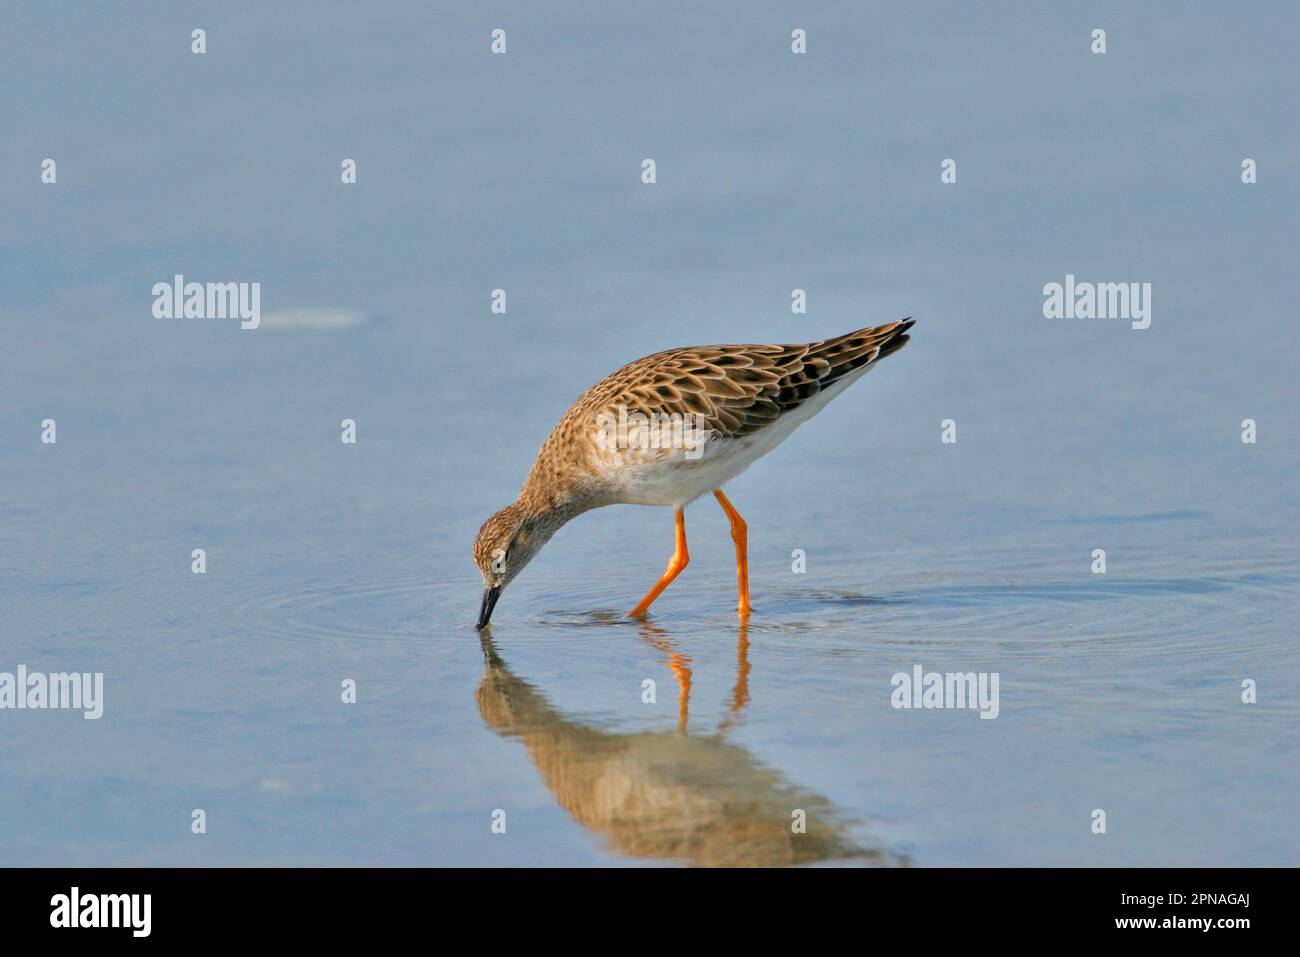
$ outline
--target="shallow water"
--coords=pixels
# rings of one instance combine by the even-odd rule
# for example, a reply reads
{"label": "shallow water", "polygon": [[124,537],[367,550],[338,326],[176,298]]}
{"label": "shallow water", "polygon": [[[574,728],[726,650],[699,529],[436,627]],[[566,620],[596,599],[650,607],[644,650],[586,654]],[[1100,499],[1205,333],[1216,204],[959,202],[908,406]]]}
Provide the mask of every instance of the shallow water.
{"label": "shallow water", "polygon": [[[481,18],[400,5],[379,22],[356,10],[203,11],[213,49],[202,62],[188,53],[189,14],[22,11],[0,44],[14,148],[0,156],[1,321],[0,670],[104,671],[105,715],[0,710],[0,864],[1239,864],[1300,864],[1300,692],[1294,233],[1297,181],[1289,7],[1250,17],[1103,8],[1113,46],[1104,61],[1080,55],[1093,22],[1027,5],[989,14],[942,6],[866,18],[848,8],[807,18],[811,53],[800,63],[786,52],[790,17],[774,10],[510,17],[511,53],[491,59]],[[914,340],[727,489],[749,524],[754,616],[739,626],[728,524],[711,500],[687,510],[692,564],[640,623],[623,616],[660,573],[673,541],[668,511],[624,506],[589,513],[563,530],[502,598],[488,634],[474,633],[480,586],[468,549],[481,520],[512,498],[548,428],[581,389],[636,355],[690,342],[807,340],[912,314]],[[197,280],[261,280],[265,327],[150,318],[150,285],[179,271]],[[1064,276],[1154,283],[1153,325],[1043,319],[1041,287]],[[923,670],[999,674],[999,714],[893,708],[891,676]],[[50,34],[62,36],[57,105],[40,99]],[[46,154],[59,157],[60,184],[42,188],[33,172]],[[337,185],[339,158],[360,155],[357,187]],[[1260,183],[1237,183],[1239,157],[1257,154]],[[938,160],[958,156],[958,185],[938,185]],[[660,161],[653,192],[637,180],[642,155]],[[489,290],[509,289],[507,317],[488,314]],[[809,289],[809,315],[789,313],[793,287]],[[338,441],[342,418],[358,421],[356,446]],[[207,549],[207,574],[190,574],[191,549]],[[1258,421],[1258,444],[1239,441],[1244,417]],[[304,16],[314,25],[311,48],[294,46]],[[44,418],[57,420],[57,444],[39,443]],[[958,421],[957,444],[939,442],[945,418]],[[190,833],[193,809],[207,811],[207,834]],[[342,680],[356,680],[357,704],[340,702]],[[1258,682],[1258,703],[1240,702],[1245,678]]]}

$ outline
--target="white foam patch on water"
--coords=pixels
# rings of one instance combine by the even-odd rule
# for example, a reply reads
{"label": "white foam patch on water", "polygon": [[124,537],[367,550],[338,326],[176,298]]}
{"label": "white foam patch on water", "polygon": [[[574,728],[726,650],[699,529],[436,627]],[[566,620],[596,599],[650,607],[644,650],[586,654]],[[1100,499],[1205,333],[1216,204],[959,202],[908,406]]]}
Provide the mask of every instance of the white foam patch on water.
{"label": "white foam patch on water", "polygon": [[310,330],[339,331],[359,328],[367,322],[366,314],[354,310],[314,307],[299,307],[269,312],[262,316],[261,324],[264,328],[284,330]]}

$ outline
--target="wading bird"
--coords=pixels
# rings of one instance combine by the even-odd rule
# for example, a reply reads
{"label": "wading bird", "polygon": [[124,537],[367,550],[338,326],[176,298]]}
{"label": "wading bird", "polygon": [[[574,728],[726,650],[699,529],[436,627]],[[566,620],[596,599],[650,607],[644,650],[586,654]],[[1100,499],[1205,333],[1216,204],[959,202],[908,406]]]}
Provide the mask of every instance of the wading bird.
{"label": "wading bird", "polygon": [[673,507],[676,525],[675,549],[663,575],[629,614],[640,617],[689,562],[683,508],[711,490],[729,519],[736,552],[740,617],[750,615],[746,524],[720,488],[777,445],[879,361],[907,344],[911,318],[811,343],[697,346],[664,351],[632,362],[593,385],[563,415],[540,450],[518,498],[483,523],[472,551],[485,583],[477,628],[486,627],[501,593],[562,525],[583,512],[615,503]]}

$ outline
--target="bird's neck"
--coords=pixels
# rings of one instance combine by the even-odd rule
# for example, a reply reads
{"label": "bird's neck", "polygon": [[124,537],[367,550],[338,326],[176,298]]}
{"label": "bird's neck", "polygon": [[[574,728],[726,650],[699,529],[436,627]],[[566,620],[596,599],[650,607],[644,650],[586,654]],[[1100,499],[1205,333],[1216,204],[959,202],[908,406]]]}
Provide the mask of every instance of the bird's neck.
{"label": "bird's neck", "polygon": [[516,509],[520,520],[525,521],[539,534],[545,539],[549,539],[558,529],[589,507],[570,497],[562,497],[551,494],[540,494],[526,485],[510,508]]}
{"label": "bird's neck", "polygon": [[578,515],[602,504],[592,490],[581,485],[540,481],[531,473],[515,503],[521,510],[521,516],[554,530]]}

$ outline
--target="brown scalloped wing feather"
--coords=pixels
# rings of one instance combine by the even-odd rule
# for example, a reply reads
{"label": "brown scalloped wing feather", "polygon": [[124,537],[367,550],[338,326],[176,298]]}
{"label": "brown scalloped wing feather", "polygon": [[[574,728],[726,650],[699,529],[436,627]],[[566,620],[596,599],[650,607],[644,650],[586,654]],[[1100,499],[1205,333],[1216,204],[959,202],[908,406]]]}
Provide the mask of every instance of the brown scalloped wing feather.
{"label": "brown scalloped wing feather", "polygon": [[865,328],[826,340],[802,344],[774,345],[716,345],[681,348],[658,353],[630,363],[593,386],[568,412],[586,416],[624,404],[629,412],[695,414],[703,415],[705,425],[725,437],[741,437],[755,432],[795,408],[845,376],[903,348],[914,320],[909,319],[878,327]]}

